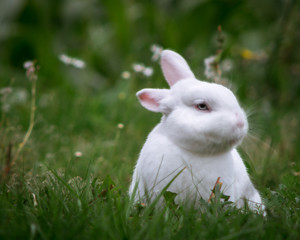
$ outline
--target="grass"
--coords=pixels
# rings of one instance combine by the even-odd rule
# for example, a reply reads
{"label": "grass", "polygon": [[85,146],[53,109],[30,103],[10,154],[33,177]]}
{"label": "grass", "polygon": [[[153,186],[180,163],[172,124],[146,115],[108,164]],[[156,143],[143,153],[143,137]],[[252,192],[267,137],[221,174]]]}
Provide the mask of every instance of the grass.
{"label": "grass", "polygon": [[266,190],[264,194],[268,213],[267,217],[246,210],[242,211],[232,207],[224,208],[221,203],[209,204],[204,204],[201,210],[179,207],[168,205],[160,211],[147,211],[147,207],[141,206],[133,206],[129,200],[125,189],[114,184],[108,176],[101,183],[98,178],[92,178],[89,174],[86,178],[76,177],[69,177],[61,172],[49,171],[40,176],[31,177],[27,180],[23,179],[15,179],[12,185],[2,185],[1,198],[1,228],[0,235],[2,239],[15,239],[19,238],[40,239],[91,239],[95,238],[108,239],[180,239],[185,238],[242,239],[297,239],[299,235],[299,193],[299,181],[294,177],[286,178],[276,191]]}
{"label": "grass", "polygon": [[[30,1],[23,6],[16,4],[8,7],[12,17],[0,23],[12,32],[1,32],[0,81],[0,229],[0,239],[214,239],[300,239],[300,210],[299,161],[300,157],[299,116],[299,67],[297,63],[300,57],[296,33],[299,5],[294,1],[282,2],[275,6],[272,1],[219,1],[196,1],[190,5],[165,1],[161,3],[142,1],[140,5],[133,1],[124,1],[121,7],[118,0],[93,2],[88,0],[86,5],[77,5],[72,8],[66,0],[64,4]],[[133,168],[141,148],[149,132],[160,119],[160,115],[145,111],[136,100],[135,93],[142,88],[160,88],[167,87],[157,62],[151,62],[150,46],[155,42],[179,52],[186,58],[199,78],[204,79],[203,59],[216,52],[217,25],[221,23],[225,38],[221,61],[228,60],[233,64],[232,70],[221,75],[232,84],[234,91],[243,106],[252,113],[249,117],[250,127],[249,136],[239,148],[252,179],[264,199],[267,213],[265,217],[245,209],[241,210],[218,202],[201,202],[202,210],[173,204],[171,194],[164,195],[168,200],[167,206],[157,212],[145,205],[133,205],[127,194]],[[24,73],[23,62],[29,59],[36,59],[40,67],[36,88]],[[57,56],[64,52],[85,59],[86,69],[78,69],[60,62]],[[153,76],[148,77],[133,71],[131,65],[137,61],[154,68]],[[32,88],[36,89],[35,103],[36,111],[32,111]],[[127,79],[122,77],[122,71],[129,71],[131,76]]]}

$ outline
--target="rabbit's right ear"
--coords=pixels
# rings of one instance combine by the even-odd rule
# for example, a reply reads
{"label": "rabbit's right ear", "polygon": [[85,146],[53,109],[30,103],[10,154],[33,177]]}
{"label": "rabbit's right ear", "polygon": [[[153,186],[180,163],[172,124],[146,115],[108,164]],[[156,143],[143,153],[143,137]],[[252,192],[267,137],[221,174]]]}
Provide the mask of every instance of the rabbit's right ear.
{"label": "rabbit's right ear", "polygon": [[173,85],[180,80],[187,78],[195,78],[194,74],[193,73],[185,60],[182,56],[175,52],[170,50],[164,50],[161,55],[161,67],[165,78],[171,87]]}
{"label": "rabbit's right ear", "polygon": [[142,106],[147,109],[154,112],[158,112],[167,113],[168,111],[167,106],[166,108],[166,104],[162,103],[166,101],[163,100],[166,100],[169,95],[169,90],[165,89],[143,89],[136,94]]}

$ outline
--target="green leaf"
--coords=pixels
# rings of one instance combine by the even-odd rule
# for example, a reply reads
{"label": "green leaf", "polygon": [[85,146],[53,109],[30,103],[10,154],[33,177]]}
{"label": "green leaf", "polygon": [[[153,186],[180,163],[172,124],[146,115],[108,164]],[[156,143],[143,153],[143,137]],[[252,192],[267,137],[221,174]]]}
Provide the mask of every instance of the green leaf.
{"label": "green leaf", "polygon": [[178,206],[175,202],[175,198],[177,195],[178,194],[173,192],[167,191],[163,193],[163,198],[164,196],[165,201],[167,204],[168,205],[172,207],[176,207]]}

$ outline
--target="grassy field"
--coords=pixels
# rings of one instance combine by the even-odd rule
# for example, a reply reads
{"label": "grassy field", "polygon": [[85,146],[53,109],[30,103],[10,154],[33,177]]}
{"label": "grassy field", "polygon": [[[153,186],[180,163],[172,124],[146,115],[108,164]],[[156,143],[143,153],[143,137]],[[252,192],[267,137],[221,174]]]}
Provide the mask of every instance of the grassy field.
{"label": "grassy field", "polygon": [[[178,1],[122,1],[114,0],[92,1],[64,1],[60,3],[53,1],[22,1],[0,3],[0,44],[0,180],[0,239],[300,239],[300,184],[299,180],[300,160],[300,94],[299,3],[295,1],[280,1],[275,7],[272,1],[189,1],[185,4]],[[221,48],[222,79],[228,83],[249,115],[250,132],[248,136],[239,148],[252,179],[264,199],[267,215],[263,216],[244,209],[239,210],[216,199],[211,205],[203,201],[201,210],[174,205],[170,195],[165,195],[168,205],[160,211],[154,211],[153,206],[133,205],[127,194],[133,168],[139,152],[149,132],[162,116],[147,111],[141,107],[135,96],[136,91],[145,88],[167,88],[157,61],[152,61],[153,53],[150,48],[155,44],[177,51],[186,58],[199,79],[206,79],[203,61]],[[137,62],[153,69],[153,74],[145,74],[132,68]],[[23,65],[26,60],[35,60],[35,66],[40,66],[34,73],[24,69]],[[74,59],[63,60],[61,53],[83,60],[85,64],[84,68]],[[222,25],[222,35],[226,41],[220,45],[218,25]]]}

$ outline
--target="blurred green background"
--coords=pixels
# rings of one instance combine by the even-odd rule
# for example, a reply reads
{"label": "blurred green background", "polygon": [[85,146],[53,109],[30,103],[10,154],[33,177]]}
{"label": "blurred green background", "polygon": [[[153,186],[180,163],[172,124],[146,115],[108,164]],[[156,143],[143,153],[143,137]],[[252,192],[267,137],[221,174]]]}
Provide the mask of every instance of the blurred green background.
{"label": "blurred green background", "polygon": [[[15,171],[32,174],[38,173],[49,168],[61,168],[68,171],[73,175],[84,175],[88,167],[92,173],[101,176],[108,174],[125,186],[129,184],[131,173],[139,151],[149,131],[159,121],[160,115],[145,111],[139,104],[135,97],[135,92],[142,88],[151,87],[156,88],[167,87],[157,62],[151,60],[152,54],[150,49],[153,44],[177,51],[186,58],[198,78],[205,80],[203,60],[217,52],[217,27],[221,25],[225,38],[222,59],[230,61],[231,69],[223,74],[231,84],[242,105],[252,113],[249,117],[250,125],[250,137],[243,145],[241,150],[250,172],[259,186],[270,187],[280,182],[281,177],[288,173],[296,174],[299,170],[300,142],[299,126],[300,112],[300,1],[286,0],[271,1],[251,0],[191,0],[187,1],[171,0],[123,0],[5,0],[0,2],[0,88],[11,87],[13,91],[5,97],[1,95],[1,117],[0,162],[3,167],[8,143],[13,143],[13,154],[28,128],[30,109],[30,94],[31,82],[26,78],[23,63],[28,60],[36,60],[40,67],[37,85],[37,112],[35,126],[29,141],[17,163]],[[62,63],[59,58],[62,53],[84,61],[86,66],[82,69]],[[133,71],[133,63],[142,63],[155,69],[153,75],[147,77]],[[127,70],[131,76],[127,79],[121,76]],[[76,151],[82,152],[82,157],[73,156]]]}

